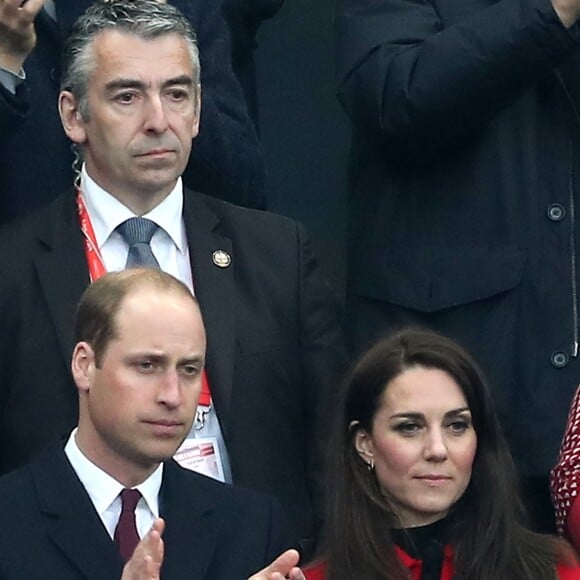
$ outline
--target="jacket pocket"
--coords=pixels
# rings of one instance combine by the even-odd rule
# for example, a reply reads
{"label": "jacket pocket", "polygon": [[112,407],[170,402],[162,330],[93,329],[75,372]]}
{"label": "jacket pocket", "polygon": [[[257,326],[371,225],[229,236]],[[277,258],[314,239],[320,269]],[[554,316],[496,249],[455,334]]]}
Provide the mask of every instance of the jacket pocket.
{"label": "jacket pocket", "polygon": [[358,295],[387,302],[425,313],[433,312],[482,300],[513,289],[519,284],[522,278],[526,256],[525,251],[512,246],[494,247],[465,247],[432,246],[425,248],[391,247],[372,257],[367,256],[353,267],[354,290]]}

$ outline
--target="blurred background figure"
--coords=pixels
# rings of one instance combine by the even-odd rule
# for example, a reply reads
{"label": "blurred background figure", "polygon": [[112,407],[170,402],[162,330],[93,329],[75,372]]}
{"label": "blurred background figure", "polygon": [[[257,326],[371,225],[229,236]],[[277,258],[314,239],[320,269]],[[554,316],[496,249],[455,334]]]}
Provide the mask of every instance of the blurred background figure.
{"label": "blurred background figure", "polygon": [[576,548],[580,551],[580,504],[578,500],[580,489],[580,387],[574,397],[569,412],[568,419],[557,462],[551,473],[551,491],[556,514],[556,521],[558,532],[567,537]]}
{"label": "blurred background figure", "polygon": [[232,63],[233,69],[243,89],[249,112],[257,129],[259,129],[259,117],[257,83],[254,53],[257,43],[256,36],[261,22],[274,16],[283,5],[284,0],[224,0],[223,11],[230,30]]}

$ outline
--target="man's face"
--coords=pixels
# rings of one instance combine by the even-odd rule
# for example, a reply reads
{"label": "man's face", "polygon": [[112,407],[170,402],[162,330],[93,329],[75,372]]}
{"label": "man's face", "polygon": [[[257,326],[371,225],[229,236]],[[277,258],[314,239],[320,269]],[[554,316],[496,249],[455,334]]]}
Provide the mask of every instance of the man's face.
{"label": "man's face", "polygon": [[77,343],[73,357],[73,373],[80,391],[80,414],[77,441],[81,449],[95,464],[126,485],[142,480],[154,470],[160,462],[171,458],[190,430],[201,388],[201,373],[203,368],[206,343],[204,328],[198,306],[187,296],[146,287],[135,290],[125,297],[116,318],[117,336],[110,341],[101,357],[100,366],[96,366],[94,353],[87,343]]}
{"label": "man's face", "polygon": [[190,154],[192,139],[197,136],[199,121],[199,93],[193,83],[192,64],[186,40],[176,34],[167,34],[154,39],[145,40],[133,34],[112,30],[106,30],[93,40],[94,69],[89,77],[87,94],[89,117],[85,120],[78,112],[78,105],[70,93],[61,94],[60,106],[66,133],[70,139],[82,146],[88,173],[99,185],[122,201],[140,196],[158,203],[171,191],[177,179],[184,171]]}

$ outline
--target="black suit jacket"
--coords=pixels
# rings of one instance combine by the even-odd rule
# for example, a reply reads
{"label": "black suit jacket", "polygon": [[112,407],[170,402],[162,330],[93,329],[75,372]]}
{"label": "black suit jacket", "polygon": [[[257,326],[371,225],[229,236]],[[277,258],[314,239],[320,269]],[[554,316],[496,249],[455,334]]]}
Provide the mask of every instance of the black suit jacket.
{"label": "black suit jacket", "polygon": [[[315,433],[320,411],[328,408],[326,391],[343,365],[339,318],[334,298],[318,275],[305,232],[296,222],[269,213],[237,207],[216,199],[186,191],[184,197],[184,220],[188,238],[195,290],[201,306],[208,337],[207,370],[217,411],[230,456],[234,482],[278,495],[301,533],[308,534],[311,529],[316,476],[322,462],[320,447],[325,444],[326,429],[319,438]],[[66,195],[22,222],[5,227],[0,234],[0,461],[0,473],[24,463],[50,436],[66,434],[77,422],[77,393],[68,368],[73,346],[73,324],[76,305],[89,280],[82,239],[78,225],[73,195]],[[228,268],[217,267],[211,258],[215,250],[226,250],[233,258]]]}
{"label": "black suit jacket", "polygon": [[[69,141],[63,132],[57,108],[60,79],[60,57],[63,41],[75,21],[94,0],[56,0],[58,26],[42,11],[36,21],[37,45],[24,64],[27,78],[14,96],[0,85],[0,224],[24,215],[52,200],[60,192],[72,186],[74,175],[71,166],[73,158]],[[227,25],[221,13],[221,3],[217,1],[193,0],[171,0],[173,4],[183,12],[195,30],[200,51],[202,98],[199,136],[194,140],[189,164],[184,175],[184,181],[191,188],[243,205],[254,207],[264,207],[264,170],[261,150],[252,121],[248,115],[242,91],[232,71]]]}
{"label": "black suit jacket", "polygon": [[[0,479],[0,518],[3,524],[0,534],[0,579],[5,580],[114,580],[120,578],[123,565],[116,546],[108,534],[84,488],[59,445],[50,447],[26,467]],[[160,496],[160,514],[166,521],[165,540],[165,556],[162,572],[163,580],[242,580],[266,565],[288,546],[283,517],[278,503],[272,498],[222,484],[183,469],[172,461],[165,464]]]}

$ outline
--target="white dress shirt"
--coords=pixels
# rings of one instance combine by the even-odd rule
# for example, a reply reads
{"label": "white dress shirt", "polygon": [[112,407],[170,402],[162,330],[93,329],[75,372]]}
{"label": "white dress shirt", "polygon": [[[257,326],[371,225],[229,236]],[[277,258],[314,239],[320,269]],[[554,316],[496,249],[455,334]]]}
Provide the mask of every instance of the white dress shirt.
{"label": "white dress shirt", "polygon": [[[187,239],[182,217],[183,205],[182,179],[178,179],[174,188],[162,202],[142,217],[149,219],[159,226],[150,243],[152,251],[162,270],[179,279],[194,292]],[[81,189],[100,253],[107,271],[119,271],[125,269],[129,248],[116,228],[126,220],[135,216],[134,212],[98,185],[88,174],[84,166],[81,173]]]}
{"label": "white dress shirt", "polygon": [[54,0],[45,0],[43,7],[44,10],[48,13],[51,18],[55,21],[57,20],[56,13],[56,9],[55,5]]}
{"label": "white dress shirt", "polygon": [[[72,432],[65,447],[65,453],[71,465],[87,492],[97,512],[112,540],[121,513],[122,503],[119,493],[125,488],[122,484],[105,472],[86,457],[76,443],[76,434],[76,427]],[[147,534],[155,519],[159,516],[159,503],[158,499],[163,475],[163,464],[160,464],[156,470],[142,483],[134,488],[142,494],[135,511],[137,530],[140,538]]]}

